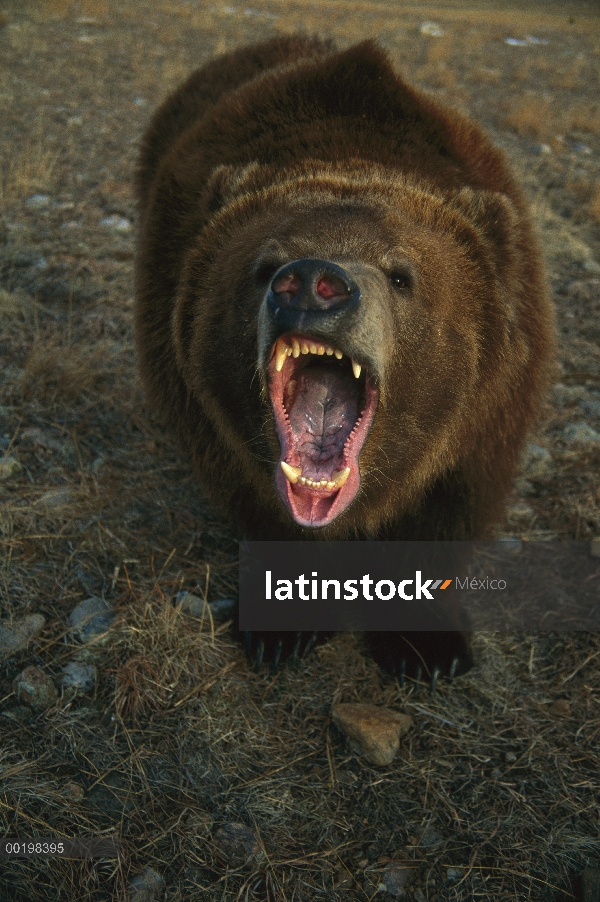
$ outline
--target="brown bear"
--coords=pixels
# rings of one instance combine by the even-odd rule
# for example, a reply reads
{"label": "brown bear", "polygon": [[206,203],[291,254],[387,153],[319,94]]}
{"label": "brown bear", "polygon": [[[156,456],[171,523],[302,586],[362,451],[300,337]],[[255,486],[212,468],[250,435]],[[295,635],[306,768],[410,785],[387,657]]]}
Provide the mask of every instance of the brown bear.
{"label": "brown bear", "polygon": [[[553,342],[553,319],[539,254],[524,201],[502,155],[471,120],[404,83],[378,45],[368,40],[342,51],[317,40],[285,36],[221,56],[194,73],[157,111],[143,139],[137,181],[140,223],[136,265],[136,329],[142,377],[149,399],[191,455],[197,477],[206,494],[250,539],[467,540],[485,538],[509,491],[519,452],[546,383]],[[451,633],[370,635],[375,658],[394,672],[423,661],[430,672],[470,666],[469,636],[457,629]],[[250,637],[250,649],[276,657],[297,651],[297,637],[267,634]]]}

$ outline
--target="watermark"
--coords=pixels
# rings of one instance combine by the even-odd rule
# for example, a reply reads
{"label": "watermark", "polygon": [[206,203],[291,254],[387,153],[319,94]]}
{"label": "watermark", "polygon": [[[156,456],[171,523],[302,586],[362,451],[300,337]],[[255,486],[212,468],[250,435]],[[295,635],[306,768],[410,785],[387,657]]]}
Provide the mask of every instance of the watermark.
{"label": "watermark", "polygon": [[240,629],[249,630],[297,631],[302,630],[419,631],[457,629],[506,630],[600,630],[600,560],[591,554],[589,542],[535,542],[512,540],[480,543],[462,542],[245,542],[240,544]]}

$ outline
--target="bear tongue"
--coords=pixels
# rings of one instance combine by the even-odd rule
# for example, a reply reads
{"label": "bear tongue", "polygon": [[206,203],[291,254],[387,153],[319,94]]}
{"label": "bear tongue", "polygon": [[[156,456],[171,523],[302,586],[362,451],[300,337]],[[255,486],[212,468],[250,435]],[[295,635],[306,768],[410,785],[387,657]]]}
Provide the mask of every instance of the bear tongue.
{"label": "bear tongue", "polygon": [[359,416],[357,386],[344,373],[329,366],[322,366],[317,364],[303,369],[298,375],[293,397],[288,407],[288,416],[292,430],[294,450],[304,476],[316,480],[324,478],[330,479],[333,471],[341,467],[344,445]]}

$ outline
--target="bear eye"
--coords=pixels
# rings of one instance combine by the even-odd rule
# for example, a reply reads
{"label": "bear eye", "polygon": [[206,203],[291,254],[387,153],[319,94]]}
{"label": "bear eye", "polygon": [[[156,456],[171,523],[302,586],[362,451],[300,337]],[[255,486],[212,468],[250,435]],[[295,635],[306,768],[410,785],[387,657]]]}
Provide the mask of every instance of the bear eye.
{"label": "bear eye", "polygon": [[255,272],[255,278],[258,285],[265,285],[271,281],[274,275],[280,267],[280,264],[270,263],[267,262],[260,265]]}
{"label": "bear eye", "polygon": [[412,281],[409,274],[403,271],[393,271],[389,277],[391,283],[395,290],[403,292],[409,290],[412,286]]}

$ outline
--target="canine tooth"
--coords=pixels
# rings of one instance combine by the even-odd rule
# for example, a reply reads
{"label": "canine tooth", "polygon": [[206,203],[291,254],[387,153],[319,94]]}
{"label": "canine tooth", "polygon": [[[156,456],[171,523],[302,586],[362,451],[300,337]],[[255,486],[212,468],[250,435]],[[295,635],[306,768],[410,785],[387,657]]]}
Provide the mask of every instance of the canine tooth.
{"label": "canine tooth", "polygon": [[292,338],[292,351],[294,358],[297,358],[300,354],[300,347],[299,343],[296,338]]}
{"label": "canine tooth", "polygon": [[276,371],[281,372],[285,361],[288,355],[288,346],[281,338],[277,342],[275,351],[276,363]]}
{"label": "canine tooth", "polygon": [[328,346],[326,348],[326,353],[328,356],[332,356],[334,352],[333,348],[332,348]]}
{"label": "canine tooth", "polygon": [[360,375],[362,367],[353,360],[352,361],[352,368],[354,376],[358,379]]}
{"label": "canine tooth", "polygon": [[346,482],[351,471],[350,466],[341,471],[335,471],[332,475],[332,479],[334,484],[336,488],[340,489]]}
{"label": "canine tooth", "polygon": [[307,343],[306,342],[302,342],[301,346],[301,350],[303,355],[309,353],[309,347]]}
{"label": "canine tooth", "polygon": [[340,351],[336,349],[335,348],[334,353],[335,355],[338,360],[342,359],[343,355],[343,352]]}
{"label": "canine tooth", "polygon": [[285,461],[281,461],[280,464],[283,471],[287,479],[293,484],[297,483],[302,471],[301,467],[294,467],[286,463]]}

